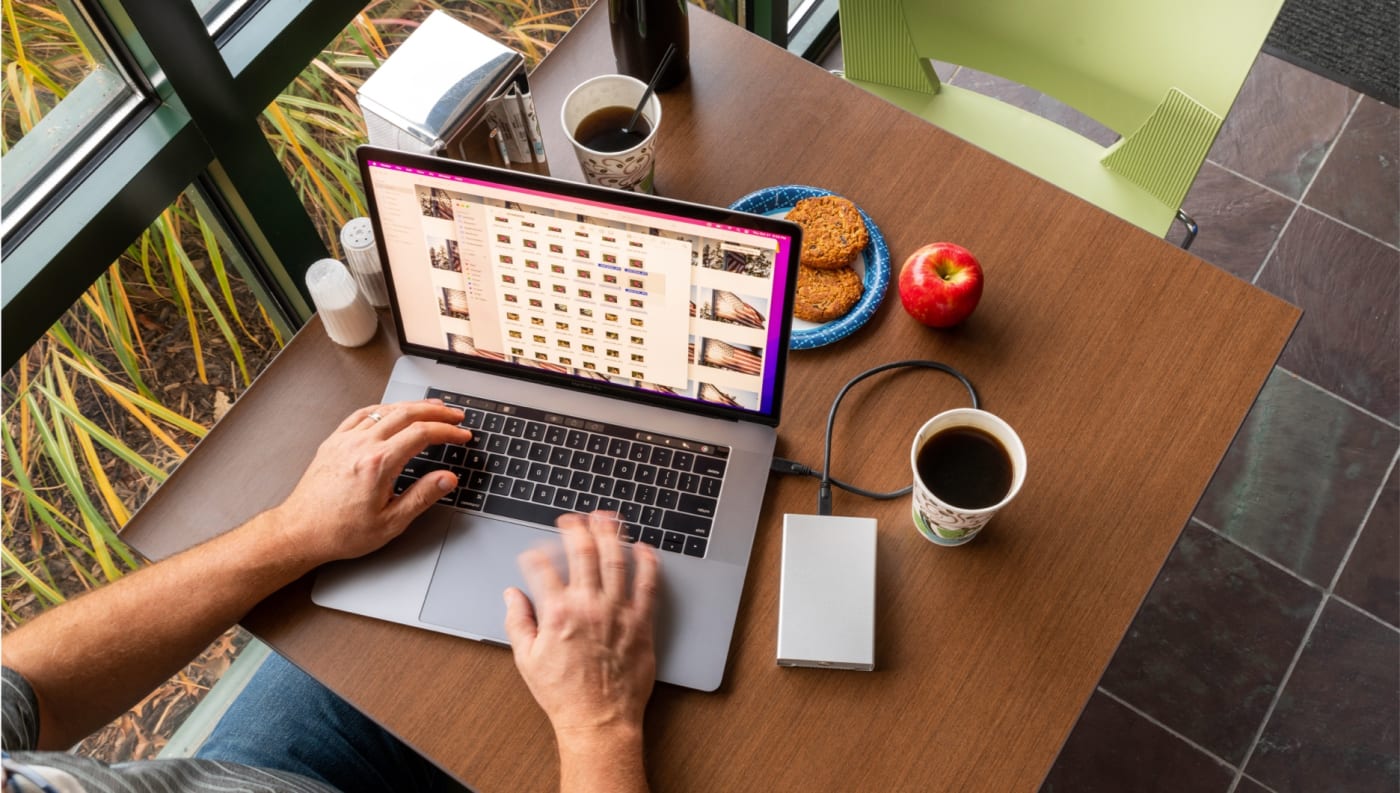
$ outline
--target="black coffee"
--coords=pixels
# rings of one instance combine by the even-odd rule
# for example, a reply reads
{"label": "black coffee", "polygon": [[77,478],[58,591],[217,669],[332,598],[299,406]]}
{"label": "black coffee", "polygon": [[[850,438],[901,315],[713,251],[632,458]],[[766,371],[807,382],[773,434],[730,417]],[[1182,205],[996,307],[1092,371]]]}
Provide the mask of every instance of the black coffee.
{"label": "black coffee", "polygon": [[916,466],[919,478],[927,489],[945,503],[965,509],[979,509],[992,506],[1000,502],[1011,489],[1013,464],[1009,453],[997,439],[985,431],[970,427],[953,427],[938,432],[926,440],[916,456]]}
{"label": "black coffee", "polygon": [[624,132],[623,128],[630,120],[635,108],[620,106],[610,106],[593,111],[579,123],[574,133],[574,138],[582,145],[592,150],[607,153],[623,151],[635,147],[645,140],[650,131],[649,124],[644,116],[639,117],[635,128]]}

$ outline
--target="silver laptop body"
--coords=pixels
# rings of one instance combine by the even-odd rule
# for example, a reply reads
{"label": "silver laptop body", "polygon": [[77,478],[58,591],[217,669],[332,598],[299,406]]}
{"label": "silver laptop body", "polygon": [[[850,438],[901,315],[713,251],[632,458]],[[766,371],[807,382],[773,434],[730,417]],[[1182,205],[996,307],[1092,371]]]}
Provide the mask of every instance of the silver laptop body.
{"label": "silver laptop body", "polygon": [[[705,449],[722,455],[723,471],[711,527],[701,539],[664,532],[667,550],[659,550],[662,584],[656,624],[659,680],[701,690],[714,691],[721,683],[775,443],[800,231],[784,221],[365,146],[359,156],[403,355],[396,364],[382,399],[386,403],[443,394],[448,403],[497,405],[570,428],[624,428],[634,447],[658,454]],[[553,526],[451,506],[433,506],[397,540],[370,556],[328,566],[319,573],[311,597],[318,605],[505,646],[503,590],[511,585],[526,589],[516,558],[529,547],[560,546]],[[617,317],[623,339],[638,331],[620,357],[587,359],[580,342],[613,337],[603,319],[632,295],[651,302],[633,312],[640,324]],[[670,377],[664,389],[643,380],[604,375],[605,364],[677,355],[676,323],[685,323],[686,366],[665,359],[644,372]],[[550,259],[548,241],[563,236],[623,253],[620,270],[604,264],[618,257],[568,245],[562,258]],[[425,294],[456,286],[461,277],[472,300],[469,322],[439,294],[434,307]],[[590,279],[619,272],[621,303],[603,303],[600,280],[579,280],[593,263]],[[454,235],[458,262],[427,252]],[[694,249],[686,270],[676,265],[677,239]],[[626,290],[627,274],[646,273],[645,289]],[[422,222],[405,211],[410,183]],[[427,187],[442,189],[454,209],[444,210]],[[552,261],[566,261],[568,272],[548,278]],[[599,323],[585,337],[578,318]],[[536,250],[538,269],[521,269]],[[756,259],[748,239],[769,252]],[[736,365],[732,347],[750,352]],[[427,307],[440,314],[433,322],[422,319]],[[457,469],[465,488],[473,470]],[[627,268],[627,251],[640,251]]]}

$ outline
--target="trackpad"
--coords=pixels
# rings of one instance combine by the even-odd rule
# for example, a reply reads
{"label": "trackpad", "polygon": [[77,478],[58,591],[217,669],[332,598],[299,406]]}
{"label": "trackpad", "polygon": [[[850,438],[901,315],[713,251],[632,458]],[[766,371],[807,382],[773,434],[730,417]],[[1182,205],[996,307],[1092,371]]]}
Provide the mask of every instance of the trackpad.
{"label": "trackpad", "polygon": [[513,585],[527,592],[516,558],[527,549],[543,546],[558,546],[560,541],[557,532],[497,521],[490,518],[459,513],[448,530],[420,615],[423,622],[447,627],[487,641],[508,643],[504,627],[505,609],[502,592]]}

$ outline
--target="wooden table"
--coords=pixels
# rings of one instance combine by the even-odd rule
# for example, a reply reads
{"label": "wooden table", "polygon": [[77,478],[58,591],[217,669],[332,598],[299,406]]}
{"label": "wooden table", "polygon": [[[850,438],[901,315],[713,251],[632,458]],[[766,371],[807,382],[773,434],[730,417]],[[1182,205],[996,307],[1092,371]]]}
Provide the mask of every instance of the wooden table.
{"label": "wooden table", "polygon": [[[954,239],[977,253],[986,267],[988,288],[974,318],[955,332],[926,330],[904,315],[892,290],[872,321],[846,342],[792,355],[778,454],[818,465],[825,412],[840,383],[877,362],[916,357],[940,360],[968,372],[991,409],[1018,428],[1029,454],[1029,477],[1021,494],[973,544],[955,549],[934,547],[911,528],[908,499],[876,503],[837,492],[836,513],[879,518],[877,668],[873,673],[781,668],[774,665],[781,515],[814,511],[815,481],[777,478],[770,483],[723,688],[710,695],[659,685],[648,711],[649,774],[661,791],[1033,790],[1040,784],[1298,319],[1298,310],[704,12],[691,10],[692,76],[687,86],[665,94],[657,185],[666,195],[721,205],[764,186],[798,183],[825,187],[856,200],[884,231],[896,266],[922,242]],[[309,578],[272,597],[250,614],[244,625],[415,746],[482,791],[550,790],[558,769],[547,724],[502,649],[322,609],[309,603]],[[163,557],[233,525],[283,498],[325,435],[353,408],[377,401],[397,349],[389,335],[358,351],[335,347],[312,321],[129,525],[125,537],[149,557]],[[908,482],[907,443],[922,420],[967,399],[957,382],[930,372],[906,372],[870,381],[846,400],[835,440],[837,477],[872,488],[892,489]],[[604,9],[594,9],[532,76],[556,176],[579,178],[572,154],[555,121],[564,93],[586,77],[613,69]]]}

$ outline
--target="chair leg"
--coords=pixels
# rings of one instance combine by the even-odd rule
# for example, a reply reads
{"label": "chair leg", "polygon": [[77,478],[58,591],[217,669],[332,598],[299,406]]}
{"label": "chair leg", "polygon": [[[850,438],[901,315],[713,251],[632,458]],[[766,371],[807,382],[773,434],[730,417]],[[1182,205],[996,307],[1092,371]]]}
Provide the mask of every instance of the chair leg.
{"label": "chair leg", "polygon": [[1182,222],[1187,231],[1187,235],[1181,244],[1182,250],[1188,250],[1199,232],[1199,227],[1196,221],[1182,210],[1178,209],[1176,213],[1176,219]]}

